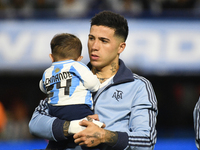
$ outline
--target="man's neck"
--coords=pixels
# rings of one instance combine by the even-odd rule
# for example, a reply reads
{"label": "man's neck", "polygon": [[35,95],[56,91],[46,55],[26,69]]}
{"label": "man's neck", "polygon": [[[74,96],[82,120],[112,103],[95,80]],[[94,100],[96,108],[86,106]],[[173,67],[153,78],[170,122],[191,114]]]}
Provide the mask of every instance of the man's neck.
{"label": "man's neck", "polygon": [[118,64],[113,62],[111,65],[101,68],[97,68],[93,67],[92,70],[92,71],[98,78],[101,84],[102,83],[104,82],[111,77],[116,74],[119,68],[119,65]]}

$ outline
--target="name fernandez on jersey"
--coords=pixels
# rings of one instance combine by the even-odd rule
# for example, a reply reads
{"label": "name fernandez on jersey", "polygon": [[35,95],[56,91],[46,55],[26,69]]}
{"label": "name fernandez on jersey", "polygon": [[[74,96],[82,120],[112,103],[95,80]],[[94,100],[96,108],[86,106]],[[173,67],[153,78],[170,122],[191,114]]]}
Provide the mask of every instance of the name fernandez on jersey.
{"label": "name fernandez on jersey", "polygon": [[60,80],[72,79],[72,77],[71,73],[67,71],[68,72],[62,72],[55,75],[56,76],[51,76],[50,78],[46,78],[44,83],[45,85],[46,86],[56,82],[62,81]]}

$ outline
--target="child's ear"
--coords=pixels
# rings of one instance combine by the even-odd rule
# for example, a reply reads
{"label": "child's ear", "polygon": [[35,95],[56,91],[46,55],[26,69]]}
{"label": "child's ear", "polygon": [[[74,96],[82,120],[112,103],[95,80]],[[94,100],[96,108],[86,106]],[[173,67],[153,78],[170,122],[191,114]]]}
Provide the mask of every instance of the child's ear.
{"label": "child's ear", "polygon": [[79,56],[77,60],[77,61],[81,61],[83,58],[83,56]]}
{"label": "child's ear", "polygon": [[49,54],[49,56],[52,62],[54,62],[55,61],[53,55],[51,54]]}

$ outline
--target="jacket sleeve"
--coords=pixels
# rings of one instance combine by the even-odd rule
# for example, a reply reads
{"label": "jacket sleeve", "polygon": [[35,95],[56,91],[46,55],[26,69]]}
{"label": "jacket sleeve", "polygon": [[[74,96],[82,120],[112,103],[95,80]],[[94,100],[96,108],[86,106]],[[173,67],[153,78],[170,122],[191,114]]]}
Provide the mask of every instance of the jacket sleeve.
{"label": "jacket sleeve", "polygon": [[45,139],[58,141],[66,139],[66,138],[63,133],[63,125],[65,121],[63,120],[61,120],[55,117],[50,116],[48,112],[48,108],[47,99],[43,100],[41,100],[39,105],[36,108],[29,123],[29,129],[30,133],[37,136]]}
{"label": "jacket sleeve", "polygon": [[[156,122],[157,112],[158,114],[157,106],[157,102],[155,94],[151,84],[148,80],[144,79],[142,83],[138,88],[137,92],[132,101],[131,111],[129,121],[129,128],[126,132],[119,134],[118,135],[118,141],[114,147],[113,148],[113,149],[120,150],[124,149],[129,150],[153,150],[157,139]],[[124,145],[122,148],[122,144]]]}
{"label": "jacket sleeve", "polygon": [[195,106],[193,113],[194,124],[195,138],[196,147],[200,150],[200,130],[199,126],[200,124],[200,117],[199,119],[200,115],[200,97],[199,99]]}

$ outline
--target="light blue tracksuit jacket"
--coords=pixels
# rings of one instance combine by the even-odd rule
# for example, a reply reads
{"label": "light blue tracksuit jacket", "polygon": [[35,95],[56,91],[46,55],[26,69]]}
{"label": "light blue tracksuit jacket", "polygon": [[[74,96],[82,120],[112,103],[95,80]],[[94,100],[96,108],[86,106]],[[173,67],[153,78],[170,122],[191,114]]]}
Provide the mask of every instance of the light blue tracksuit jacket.
{"label": "light blue tracksuit jacket", "polygon": [[[155,94],[152,86],[150,82],[145,78],[132,73],[125,65],[122,60],[118,61],[120,66],[118,71],[114,77],[107,85],[97,91],[94,96],[94,113],[98,114],[100,121],[105,123],[106,127],[105,129],[118,132],[118,141],[113,147],[109,147],[105,145],[105,149],[108,150],[114,149],[119,150],[127,149],[125,150],[153,150],[155,145],[157,136],[156,125],[156,119],[158,111],[157,106],[157,102]],[[63,125],[64,121],[54,117],[48,116],[48,106],[46,100],[41,100],[40,104],[35,110],[29,124],[30,132],[40,137],[52,140],[59,141],[66,139],[66,138],[63,134]]]}

